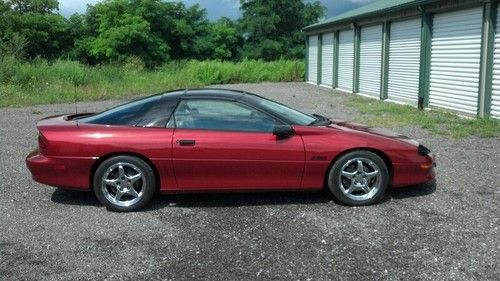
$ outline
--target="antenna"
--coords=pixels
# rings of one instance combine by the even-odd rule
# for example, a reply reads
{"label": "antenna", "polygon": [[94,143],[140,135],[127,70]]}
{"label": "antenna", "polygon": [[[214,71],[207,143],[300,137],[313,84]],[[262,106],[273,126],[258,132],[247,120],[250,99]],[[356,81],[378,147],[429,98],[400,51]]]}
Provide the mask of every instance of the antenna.
{"label": "antenna", "polygon": [[77,101],[78,103],[77,94],[77,85],[78,83],[76,75],[76,67],[74,63],[73,66],[73,72],[72,83],[74,87],[74,98],[75,110],[75,114],[78,114],[78,108]]}
{"label": "antenna", "polygon": [[[75,110],[75,114],[78,114],[78,108],[77,87],[84,84],[86,75],[85,69],[83,65],[82,66],[80,62],[74,60],[73,65],[73,69],[72,74],[71,81],[74,87],[74,98]],[[76,124],[78,128],[78,120],[76,120]]]}
{"label": "antenna", "polygon": [[75,110],[75,114],[78,114],[77,95],[77,87],[78,86],[74,85],[74,98]]}
{"label": "antenna", "polygon": [[85,83],[85,79],[86,75],[85,69],[82,69],[79,62],[74,62],[73,67],[73,71],[71,79],[71,81],[74,87],[74,96],[75,110],[75,114],[78,114],[78,102],[77,91],[78,86],[82,85]]}

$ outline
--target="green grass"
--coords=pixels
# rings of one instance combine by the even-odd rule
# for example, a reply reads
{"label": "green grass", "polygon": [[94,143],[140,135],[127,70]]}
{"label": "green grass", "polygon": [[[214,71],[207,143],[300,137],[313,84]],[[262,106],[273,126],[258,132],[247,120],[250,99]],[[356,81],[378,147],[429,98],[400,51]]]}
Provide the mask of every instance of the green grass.
{"label": "green grass", "polygon": [[156,70],[147,70],[140,64],[132,62],[124,65],[117,65],[87,66],[75,61],[59,60],[50,63],[44,60],[36,60],[32,62],[24,62],[8,57],[2,57],[0,63],[0,107],[16,107],[29,105],[70,102],[74,100],[75,89],[79,101],[100,100],[115,98],[125,98],[164,91],[172,89],[201,87],[213,84],[240,83],[303,81],[305,67],[303,61],[287,60],[281,60],[270,62],[247,60],[239,62],[205,61],[178,61],[170,63]]}
{"label": "green grass", "polygon": [[494,119],[484,119],[480,118],[476,119],[460,117],[454,114],[434,109],[430,111],[421,111],[414,107],[407,105],[403,105],[387,102],[377,100],[359,96],[354,96],[347,100],[347,105],[356,109],[362,114],[357,121],[362,122],[368,125],[387,127],[392,127],[414,125],[421,127],[439,135],[450,136],[456,138],[460,138],[469,136],[490,137],[500,136],[500,120]]}

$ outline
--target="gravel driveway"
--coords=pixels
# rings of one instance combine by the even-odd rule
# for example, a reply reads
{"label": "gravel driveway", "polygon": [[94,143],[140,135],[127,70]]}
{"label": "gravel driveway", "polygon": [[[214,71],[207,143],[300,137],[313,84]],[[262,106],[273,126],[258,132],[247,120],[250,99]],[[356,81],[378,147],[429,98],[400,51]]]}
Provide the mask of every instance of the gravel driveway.
{"label": "gravel driveway", "polygon": [[[146,211],[134,213],[113,213],[100,206],[91,193],[60,190],[33,182],[24,163],[24,157],[37,145],[35,128],[36,120],[48,115],[75,111],[72,103],[0,110],[0,192],[0,279],[32,279],[62,280],[87,279],[129,280],[137,279],[280,280],[324,280],[328,279],[351,280],[393,279],[446,280],[500,279],[500,138],[470,138],[457,140],[440,137],[418,128],[395,128],[401,132],[421,141],[438,155],[437,180],[434,184],[390,191],[385,201],[375,206],[363,207],[346,207],[335,203],[327,193],[291,193],[164,195],[157,197]],[[313,112],[341,119],[354,119],[356,112],[343,106],[347,95],[303,83],[265,83],[261,84],[227,85],[223,87],[253,91],[308,112]],[[80,110],[94,111],[115,105],[121,101],[79,103]]]}

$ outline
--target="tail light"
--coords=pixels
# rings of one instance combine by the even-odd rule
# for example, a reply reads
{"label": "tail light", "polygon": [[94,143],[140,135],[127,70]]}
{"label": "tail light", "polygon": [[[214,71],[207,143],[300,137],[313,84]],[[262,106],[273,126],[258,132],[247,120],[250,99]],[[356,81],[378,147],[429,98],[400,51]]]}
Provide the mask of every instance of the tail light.
{"label": "tail light", "polygon": [[45,137],[40,133],[39,133],[38,137],[38,141],[39,149],[42,150],[46,149],[47,147],[47,141]]}

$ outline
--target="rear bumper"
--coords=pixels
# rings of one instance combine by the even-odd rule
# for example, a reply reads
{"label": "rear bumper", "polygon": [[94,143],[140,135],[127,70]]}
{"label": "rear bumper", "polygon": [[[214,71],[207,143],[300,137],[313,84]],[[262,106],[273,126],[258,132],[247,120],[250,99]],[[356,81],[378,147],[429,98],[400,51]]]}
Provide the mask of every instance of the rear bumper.
{"label": "rear bumper", "polygon": [[90,190],[90,171],[95,159],[89,158],[59,157],[51,157],[40,154],[38,150],[33,150],[26,158],[26,164],[34,180],[40,183],[52,186],[64,188],[82,190]]}

